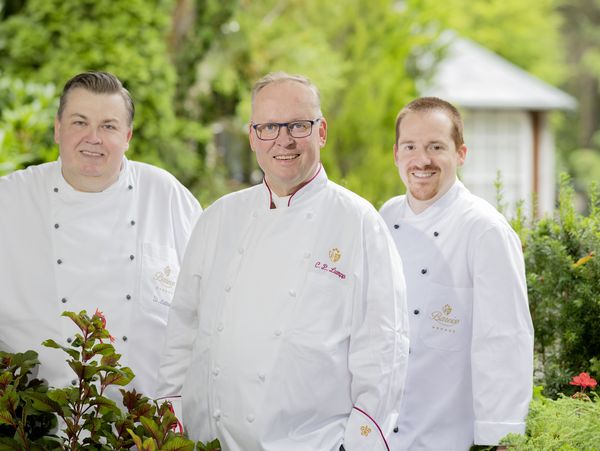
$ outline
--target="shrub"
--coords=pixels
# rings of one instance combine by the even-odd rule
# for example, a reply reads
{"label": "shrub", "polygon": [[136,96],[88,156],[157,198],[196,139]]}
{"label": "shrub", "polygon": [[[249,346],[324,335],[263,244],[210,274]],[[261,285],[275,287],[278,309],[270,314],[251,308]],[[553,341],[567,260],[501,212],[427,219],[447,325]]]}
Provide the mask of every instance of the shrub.
{"label": "shrub", "polygon": [[[68,356],[67,363],[75,373],[77,384],[64,388],[49,388],[46,382],[32,376],[32,372],[39,362],[34,351],[13,354],[0,352],[0,449],[17,450],[76,450],[82,447],[100,450],[124,450],[135,447],[140,450],[166,449],[183,451],[197,449],[201,451],[220,451],[220,445],[216,440],[206,445],[200,442],[196,444],[181,434],[174,431],[179,423],[169,404],[152,401],[135,391],[120,390],[123,397],[124,412],[110,399],[105,396],[106,389],[111,386],[125,386],[135,377],[131,369],[119,365],[120,355],[115,352],[109,332],[105,328],[105,319],[98,310],[91,318],[83,311],[78,314],[71,312],[64,312],[78,327],[79,331],[69,347],[62,346],[52,340],[47,340],[43,345],[63,350]],[[53,433],[58,419],[60,423],[58,434]]]}
{"label": "shrub", "polygon": [[589,194],[590,201],[588,217],[577,213],[574,206],[574,192],[569,178],[563,174],[560,185],[559,204],[555,216],[532,220],[528,225],[522,214],[518,214],[513,224],[523,243],[530,308],[535,330],[535,347],[539,372],[536,376],[545,387],[545,394],[554,397],[560,392],[571,394],[574,390],[568,383],[570,374],[586,371],[596,375],[600,365],[596,362],[600,354],[600,294],[597,289],[600,285],[600,192],[597,185],[592,187]]}

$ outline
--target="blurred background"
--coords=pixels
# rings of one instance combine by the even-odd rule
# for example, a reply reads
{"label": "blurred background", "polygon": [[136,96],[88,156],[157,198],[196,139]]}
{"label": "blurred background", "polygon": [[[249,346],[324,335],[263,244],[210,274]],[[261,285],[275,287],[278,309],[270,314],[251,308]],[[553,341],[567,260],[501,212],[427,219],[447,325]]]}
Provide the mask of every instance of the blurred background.
{"label": "blurred background", "polygon": [[343,0],[337,1],[303,0],[0,0],[0,175],[58,157],[52,130],[59,92],[69,77],[86,70],[105,70],[116,74],[131,92],[138,108],[128,158],[153,163],[170,171],[195,193],[205,207],[223,194],[260,181],[261,175],[246,141],[252,83],[269,71],[281,70],[308,75],[321,89],[324,113],[329,123],[329,141],[321,155],[330,178],[369,199],[376,206],[404,190],[392,160],[395,115],[404,104],[422,94],[438,94],[457,104],[465,114],[468,154],[464,176],[467,185],[494,203],[494,183],[503,185],[504,198],[495,200],[510,206],[519,199],[539,204],[539,213],[553,208],[559,171],[570,173],[583,210],[589,182],[600,179],[600,91],[600,0]]}

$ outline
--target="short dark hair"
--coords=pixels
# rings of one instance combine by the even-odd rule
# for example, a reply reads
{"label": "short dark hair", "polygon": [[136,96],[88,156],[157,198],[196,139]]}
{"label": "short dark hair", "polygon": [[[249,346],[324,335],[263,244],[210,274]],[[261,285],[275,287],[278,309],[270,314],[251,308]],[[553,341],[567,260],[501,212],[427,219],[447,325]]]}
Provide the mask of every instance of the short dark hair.
{"label": "short dark hair", "polygon": [[422,97],[414,100],[401,109],[396,118],[395,127],[396,135],[396,139],[395,143],[397,144],[400,137],[399,132],[400,123],[408,114],[416,112],[421,112],[440,111],[446,114],[452,122],[452,137],[457,149],[464,144],[463,129],[464,127],[462,118],[458,109],[448,102],[436,97]]}
{"label": "short dark hair", "polygon": [[81,88],[96,94],[120,94],[124,100],[128,115],[128,126],[132,125],[135,113],[135,106],[132,98],[129,92],[117,77],[107,72],[95,71],[90,71],[79,74],[68,80],[64,87],[60,97],[59,106],[57,115],[60,120],[67,103],[68,93],[77,88]]}

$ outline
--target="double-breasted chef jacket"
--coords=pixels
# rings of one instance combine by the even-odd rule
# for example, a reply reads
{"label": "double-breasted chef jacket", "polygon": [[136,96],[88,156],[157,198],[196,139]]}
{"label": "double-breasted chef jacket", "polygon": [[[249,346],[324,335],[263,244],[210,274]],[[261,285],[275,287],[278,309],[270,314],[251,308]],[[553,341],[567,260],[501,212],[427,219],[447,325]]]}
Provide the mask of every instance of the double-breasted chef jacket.
{"label": "double-breasted chef jacket", "polygon": [[164,394],[182,395],[184,425],[192,438],[204,440],[218,437],[225,451],[291,451],[338,450],[342,442],[348,451],[388,449],[384,439],[396,422],[394,408],[402,389],[408,350],[405,292],[401,263],[385,224],[370,203],[330,181],[321,167],[316,176],[289,199],[287,208],[271,209],[271,194],[266,183],[225,196],[205,210],[190,239],[169,317],[167,347],[160,364]]}
{"label": "double-breasted chef jacket", "polygon": [[[4,341],[15,351],[36,350],[41,362],[38,376],[46,378],[51,386],[63,387],[75,382],[75,375],[66,362],[67,356],[60,350],[43,347],[40,343],[49,338],[67,346],[79,330],[69,319],[61,316],[61,312],[86,310],[90,316],[98,309],[104,313],[117,353],[122,354],[120,363],[131,368],[136,376],[127,389],[134,388],[149,396],[154,396],[159,355],[166,328],[167,316],[185,247],[194,224],[201,210],[196,198],[169,173],[153,166],[124,159],[118,180],[103,192],[91,193],[75,191],[62,177],[60,161],[30,167],[0,178],[0,316],[0,340]],[[121,396],[115,388],[110,397],[120,400]]]}
{"label": "double-breasted chef jacket", "polygon": [[523,256],[519,239],[503,216],[485,201],[472,195],[458,179],[448,192],[424,211],[416,215],[411,211],[405,196],[394,197],[382,206],[381,213],[389,227],[403,261],[408,293],[411,347],[404,395],[401,402],[397,433],[391,435],[390,448],[394,451],[406,450],[415,451],[433,450],[466,451],[472,444],[489,445],[495,444],[508,433],[522,433],[532,391],[533,331],[528,305]]}

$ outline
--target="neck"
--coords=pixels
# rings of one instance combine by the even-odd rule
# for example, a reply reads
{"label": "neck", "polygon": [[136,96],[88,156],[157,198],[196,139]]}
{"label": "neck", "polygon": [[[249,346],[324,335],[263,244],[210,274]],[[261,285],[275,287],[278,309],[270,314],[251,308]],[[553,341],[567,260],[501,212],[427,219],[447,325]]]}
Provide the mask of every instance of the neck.
{"label": "neck", "polygon": [[72,177],[63,171],[62,175],[66,182],[74,189],[79,192],[96,193],[104,191],[112,185],[118,180],[118,173],[115,177],[108,180],[100,177]]}

